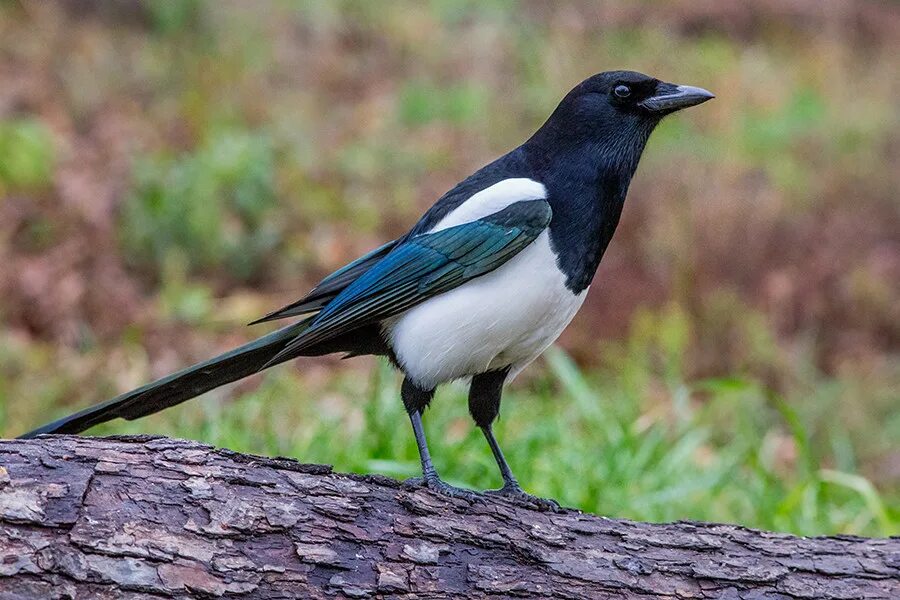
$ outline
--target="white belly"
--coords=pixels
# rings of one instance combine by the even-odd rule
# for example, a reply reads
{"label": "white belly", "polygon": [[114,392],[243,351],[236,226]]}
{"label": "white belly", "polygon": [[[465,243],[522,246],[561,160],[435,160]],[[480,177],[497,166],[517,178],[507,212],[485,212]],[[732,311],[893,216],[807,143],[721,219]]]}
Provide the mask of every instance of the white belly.
{"label": "white belly", "polygon": [[550,246],[546,230],[529,246],[498,269],[427,301],[385,324],[385,331],[404,373],[420,386],[428,390],[445,382],[508,366],[512,378],[557,338],[581,306],[587,290],[575,295],[565,287],[565,278],[556,265],[556,258]]}

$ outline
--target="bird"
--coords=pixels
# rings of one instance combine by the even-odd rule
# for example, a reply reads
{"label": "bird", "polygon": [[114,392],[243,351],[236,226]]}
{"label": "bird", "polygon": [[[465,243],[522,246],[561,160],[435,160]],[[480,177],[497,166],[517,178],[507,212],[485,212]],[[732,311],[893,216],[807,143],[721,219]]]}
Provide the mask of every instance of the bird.
{"label": "bird", "polygon": [[306,296],[251,323],[290,319],[294,322],[235,349],[38,428],[20,437],[29,439],[42,434],[74,434],[116,418],[132,420],[169,408],[220,386],[293,359],[335,353],[386,356],[403,375],[400,395],[418,448],[422,472],[419,484],[437,493],[453,497],[471,497],[474,492],[449,485],[437,474],[428,449],[422,418],[438,386],[455,380],[469,380],[468,408],[476,426],[481,429],[499,469],[504,485],[489,492],[555,510],[557,502],[527,494],[516,480],[491,428],[499,413],[503,387],[556,340],[580,308],[619,221],[629,186],[651,133],[665,116],[716,97],[704,88],[670,83],[635,71],[616,70],[593,75],[571,89],[536,132],[521,145],[471,174],[439,198],[404,235],[371,251],[322,279]]}

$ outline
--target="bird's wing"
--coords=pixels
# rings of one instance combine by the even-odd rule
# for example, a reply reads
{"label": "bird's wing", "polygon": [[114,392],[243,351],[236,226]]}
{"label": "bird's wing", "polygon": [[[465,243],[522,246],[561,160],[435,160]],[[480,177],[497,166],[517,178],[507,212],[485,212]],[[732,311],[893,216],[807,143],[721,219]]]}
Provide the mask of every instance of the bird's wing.
{"label": "bird's wing", "polygon": [[363,273],[376,264],[390,252],[397,244],[399,240],[393,240],[373,250],[329,275],[313,288],[306,296],[295,302],[285,306],[250,323],[250,325],[306,314],[320,310]]}
{"label": "bird's wing", "polygon": [[390,253],[355,280],[326,305],[307,328],[273,358],[273,362],[301,351],[317,343],[370,323],[378,322],[403,312],[431,297],[459,286],[502,265],[535,240],[551,221],[551,209],[546,200],[529,200],[514,203],[499,211],[479,219],[430,233],[412,236],[396,246]]}

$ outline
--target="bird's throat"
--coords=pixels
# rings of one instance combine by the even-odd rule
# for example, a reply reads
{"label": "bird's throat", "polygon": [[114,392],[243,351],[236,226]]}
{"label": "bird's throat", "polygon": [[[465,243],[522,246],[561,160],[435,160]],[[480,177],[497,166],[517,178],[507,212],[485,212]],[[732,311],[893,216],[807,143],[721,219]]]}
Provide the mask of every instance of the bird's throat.
{"label": "bird's throat", "polygon": [[650,131],[619,140],[561,157],[545,171],[545,180],[553,213],[550,227],[551,243],[557,255],[560,268],[566,275],[566,285],[576,295],[589,286],[618,225],[627,192]]}

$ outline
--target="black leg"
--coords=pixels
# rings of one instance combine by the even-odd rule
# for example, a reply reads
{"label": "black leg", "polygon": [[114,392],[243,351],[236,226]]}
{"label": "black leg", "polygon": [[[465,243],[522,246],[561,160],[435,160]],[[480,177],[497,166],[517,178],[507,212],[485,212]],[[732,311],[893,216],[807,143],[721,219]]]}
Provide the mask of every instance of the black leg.
{"label": "black leg", "polygon": [[509,372],[507,368],[502,370],[489,372],[473,376],[469,396],[469,410],[471,415],[484,434],[500,471],[504,484],[502,488],[488,491],[487,493],[517,498],[544,510],[558,510],[559,506],[555,501],[532,496],[523,491],[512,472],[492,431],[492,422],[498,417],[503,385]]}
{"label": "black leg", "polygon": [[484,433],[502,475],[505,488],[515,489],[519,486],[492,432],[492,424],[498,416],[502,392],[502,387],[509,372],[509,368],[501,370],[484,373],[474,376],[471,383],[469,395],[469,412],[475,422]]}
{"label": "black leg", "polygon": [[503,488],[511,491],[516,490],[521,491],[521,487],[512,472],[497,442],[492,430],[492,426],[481,427],[489,445],[495,460],[499,468],[504,483]]}
{"label": "black leg", "polygon": [[407,378],[402,382],[401,395],[406,409],[409,415],[420,457],[423,475],[421,481],[428,489],[447,496],[472,499],[476,496],[473,492],[452,486],[440,479],[433,465],[428,448],[422,421],[422,414],[432,400],[435,389],[425,390],[418,387]]}

